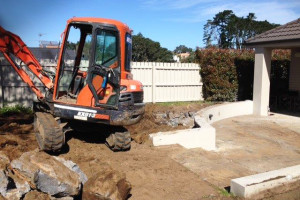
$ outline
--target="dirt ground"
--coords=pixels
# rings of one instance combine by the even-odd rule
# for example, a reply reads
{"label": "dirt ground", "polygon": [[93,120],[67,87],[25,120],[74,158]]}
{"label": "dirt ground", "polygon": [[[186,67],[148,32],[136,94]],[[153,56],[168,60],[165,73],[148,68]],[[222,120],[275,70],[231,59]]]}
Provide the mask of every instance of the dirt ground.
{"label": "dirt ground", "polygon": [[[217,151],[209,152],[199,149],[188,150],[178,145],[161,147],[153,147],[146,141],[147,135],[152,132],[163,131],[174,129],[166,125],[155,124],[151,113],[160,111],[164,109],[179,112],[190,110],[196,112],[207,105],[195,104],[193,105],[176,105],[172,106],[160,105],[148,105],[144,119],[138,124],[128,128],[137,142],[133,141],[131,150],[126,152],[113,152],[108,149],[101,136],[107,132],[106,125],[97,131],[88,133],[71,132],[67,133],[67,145],[60,156],[69,159],[78,164],[88,177],[98,172],[104,167],[109,166],[119,171],[124,172],[132,187],[130,200],[173,199],[195,200],[200,199],[239,199],[228,194],[224,188],[229,187],[231,179],[299,164],[300,160],[300,130],[294,124],[300,124],[300,118],[295,119],[276,117],[260,118],[248,116],[226,119],[213,124],[217,131]],[[32,117],[26,116],[0,117],[0,150],[7,154],[11,160],[17,158],[24,152],[38,148],[32,128]],[[299,186],[290,193],[268,194],[268,199],[300,199]]]}
{"label": "dirt ground", "polygon": [[187,127],[181,126],[180,126],[173,128],[167,125],[156,123],[155,122],[155,118],[153,114],[157,113],[170,112],[179,113],[196,112],[202,109],[202,108],[212,105],[209,103],[192,103],[188,104],[184,103],[183,104],[179,104],[173,103],[175,104],[167,104],[169,105],[161,104],[147,104],[145,110],[145,114],[142,120],[138,123],[134,125],[129,126],[125,127],[130,131],[132,137],[136,142],[140,144],[146,142],[148,139],[148,135],[151,133],[162,132],[172,130],[177,130],[184,129]]}
{"label": "dirt ground", "polygon": [[38,146],[35,138],[35,134],[33,132],[33,119],[32,115],[16,114],[12,116],[0,116],[0,150],[4,152],[9,158],[11,160],[15,159],[21,156],[25,152],[30,151],[37,148]]}

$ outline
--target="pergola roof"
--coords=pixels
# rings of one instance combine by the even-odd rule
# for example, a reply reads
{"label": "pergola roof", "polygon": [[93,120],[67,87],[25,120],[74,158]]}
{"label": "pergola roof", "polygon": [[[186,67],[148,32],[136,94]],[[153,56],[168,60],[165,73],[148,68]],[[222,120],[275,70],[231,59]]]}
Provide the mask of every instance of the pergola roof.
{"label": "pergola roof", "polygon": [[270,30],[255,36],[245,41],[247,46],[251,46],[257,44],[267,43],[290,42],[296,40],[300,41],[300,18],[298,18],[298,19]]}

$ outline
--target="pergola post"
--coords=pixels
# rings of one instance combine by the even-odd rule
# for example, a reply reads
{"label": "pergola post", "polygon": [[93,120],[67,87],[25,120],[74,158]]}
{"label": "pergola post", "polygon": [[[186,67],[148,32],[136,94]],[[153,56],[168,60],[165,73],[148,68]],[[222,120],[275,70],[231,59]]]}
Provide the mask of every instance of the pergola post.
{"label": "pergola post", "polygon": [[269,103],[270,89],[270,81],[271,61],[271,57],[272,49],[268,48],[259,47],[255,48],[255,63],[254,76],[253,97],[253,114],[256,115],[267,116],[268,114]]}

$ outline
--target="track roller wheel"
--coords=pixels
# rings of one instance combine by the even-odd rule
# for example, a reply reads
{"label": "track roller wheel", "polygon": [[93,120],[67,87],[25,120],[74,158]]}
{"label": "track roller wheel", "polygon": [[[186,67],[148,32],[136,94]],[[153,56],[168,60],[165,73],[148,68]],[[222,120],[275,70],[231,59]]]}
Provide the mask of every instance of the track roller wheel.
{"label": "track roller wheel", "polygon": [[130,132],[128,131],[124,132],[117,132],[113,133],[108,137],[106,139],[106,143],[111,150],[114,151],[125,151],[130,150],[131,144],[131,139]]}

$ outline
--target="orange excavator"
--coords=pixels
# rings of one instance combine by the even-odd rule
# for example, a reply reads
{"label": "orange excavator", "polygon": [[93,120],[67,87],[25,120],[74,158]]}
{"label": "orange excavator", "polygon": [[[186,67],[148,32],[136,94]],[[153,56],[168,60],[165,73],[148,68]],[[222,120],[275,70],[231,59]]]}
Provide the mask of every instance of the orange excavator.
{"label": "orange excavator", "polygon": [[[108,19],[96,18],[72,18],[67,21],[67,25],[62,37],[63,39],[57,65],[55,72],[44,69],[19,36],[5,30],[4,28],[0,27],[0,51],[18,74],[29,86],[36,95],[38,100],[34,102],[33,108],[35,112],[34,124],[34,128],[39,146],[41,150],[52,152],[57,152],[61,150],[65,143],[65,135],[66,131],[80,128],[96,127],[97,131],[97,124],[108,124],[114,126],[122,126],[135,124],[140,120],[144,112],[145,106],[143,102],[143,86],[139,81],[133,80],[130,67],[132,51],[132,40],[131,31],[128,26],[118,21]],[[107,145],[114,151],[130,150],[131,137],[128,131],[112,132],[106,139]],[[43,92],[36,86],[31,78],[26,71],[30,70],[40,81],[44,86]],[[28,68],[26,70],[22,68],[22,62]],[[83,127],[80,121],[86,121]]]}

